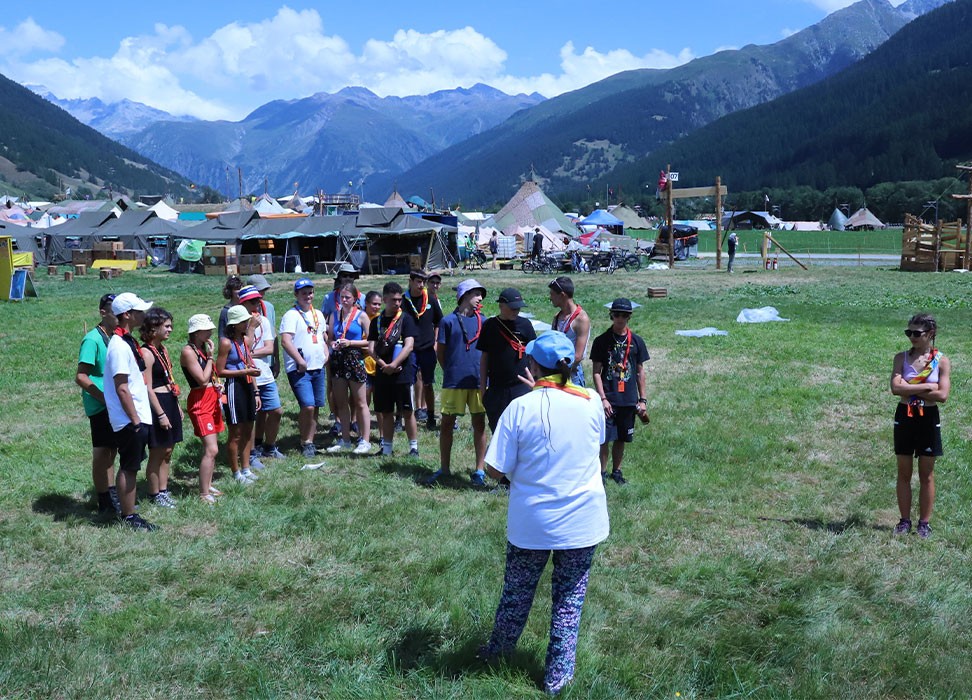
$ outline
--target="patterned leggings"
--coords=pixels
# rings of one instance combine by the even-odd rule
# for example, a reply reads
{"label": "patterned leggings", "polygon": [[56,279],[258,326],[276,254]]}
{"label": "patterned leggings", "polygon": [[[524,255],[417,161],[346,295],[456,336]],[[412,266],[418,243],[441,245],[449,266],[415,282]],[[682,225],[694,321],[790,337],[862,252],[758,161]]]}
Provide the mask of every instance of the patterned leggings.
{"label": "patterned leggings", "polygon": [[[577,638],[591,564],[596,546],[585,548],[553,551],[553,572],[551,589],[552,605],[550,636],[545,665],[544,690],[549,693],[556,693],[572,680],[574,674]],[[495,656],[511,652],[515,647],[523,631],[534,599],[536,588],[550,554],[550,550],[530,550],[519,548],[508,542],[504,586],[490,639],[484,650],[487,655]]]}

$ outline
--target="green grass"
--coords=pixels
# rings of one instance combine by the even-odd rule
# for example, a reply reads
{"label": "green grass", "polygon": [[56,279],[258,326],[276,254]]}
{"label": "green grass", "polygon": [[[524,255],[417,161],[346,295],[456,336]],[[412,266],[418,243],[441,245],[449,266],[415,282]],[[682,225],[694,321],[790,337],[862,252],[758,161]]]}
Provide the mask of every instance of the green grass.
{"label": "green grass", "polygon": [[[884,230],[864,231],[774,231],[770,233],[778,243],[791,252],[797,255],[809,253],[824,254],[885,254],[900,255],[902,231],[899,227]],[[759,253],[764,231],[742,230],[737,232],[739,239],[738,252]],[[699,252],[712,253],[716,248],[716,232],[711,230],[699,232]],[[636,236],[655,240],[657,231],[637,232]],[[729,234],[723,231],[723,253],[726,253],[725,237]]]}
{"label": "green grass", "polygon": [[[972,552],[968,382],[972,374],[972,279],[960,274],[908,274],[886,269],[814,267],[728,276],[709,270],[643,271],[631,276],[577,276],[577,296],[601,331],[608,324],[604,303],[623,293],[644,304],[633,320],[650,349],[650,427],[639,426],[625,464],[629,485],[607,488],[613,534],[597,553],[580,638],[577,676],[569,698],[862,698],[965,697],[971,685]],[[219,311],[221,279],[131,272],[116,280],[37,278],[40,299],[0,307],[0,696],[7,698],[305,698],[537,698],[549,617],[549,574],[545,575],[517,657],[495,671],[479,666],[473,654],[490,629],[502,579],[506,500],[467,489],[463,477],[430,491],[415,482],[436,466],[434,433],[421,433],[422,461],[330,458],[322,472],[299,472],[301,459],[291,456],[248,491],[227,486],[228,469],[218,464],[218,483],[228,494],[211,510],[193,499],[199,442],[190,435],[175,454],[176,512],[140,506],[162,531],[140,536],[99,524],[92,514],[87,426],[73,380],[79,338],[96,321],[95,302],[107,289],[135,291],[175,312],[177,349],[189,314]],[[942,411],[946,455],[939,462],[934,538],[890,538],[896,515],[888,375],[908,317],[920,308],[938,315],[940,346],[953,362],[953,397]],[[515,283],[538,316],[550,320],[543,277],[485,271],[476,274],[491,293]],[[742,325],[733,322],[741,307],[776,306],[789,323]],[[464,475],[472,450],[467,420],[455,443],[454,470]],[[296,447],[294,402],[286,385],[283,447]],[[681,338],[673,331],[707,326],[730,330],[729,337]],[[277,274],[270,299],[285,309],[289,278]],[[669,299],[646,300],[646,286],[668,287]]]}

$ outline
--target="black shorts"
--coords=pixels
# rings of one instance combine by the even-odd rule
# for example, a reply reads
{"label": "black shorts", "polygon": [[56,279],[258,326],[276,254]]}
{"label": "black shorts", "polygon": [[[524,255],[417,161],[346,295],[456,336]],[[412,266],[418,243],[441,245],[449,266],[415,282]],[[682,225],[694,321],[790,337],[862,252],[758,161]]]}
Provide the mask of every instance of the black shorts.
{"label": "black shorts", "polygon": [[396,408],[403,413],[413,411],[412,396],[412,389],[413,385],[405,383],[386,382],[378,380],[374,382],[373,391],[373,397],[374,409],[376,413],[394,413]]}
{"label": "black shorts", "polygon": [[418,369],[421,373],[422,380],[425,385],[434,385],[435,371],[437,363],[437,357],[434,347],[416,350],[413,354],[417,363]]}
{"label": "black shorts", "polygon": [[637,411],[637,407],[633,406],[612,406],[614,415],[606,419],[606,443],[613,442],[629,443],[633,441],[634,434],[635,418]]}
{"label": "black shorts", "polygon": [[149,438],[150,428],[148,424],[142,423],[136,428],[130,423],[115,433],[115,439],[118,451],[119,463],[119,468],[124,471],[131,472],[138,472],[146,456],[146,448]]}
{"label": "black shorts", "polygon": [[939,409],[937,405],[923,407],[922,415],[918,415],[917,407],[912,409],[913,416],[908,417],[908,406],[900,402],[896,409],[894,419],[894,451],[896,455],[904,455],[917,457],[928,456],[938,457],[943,455],[940,424],[941,425]]}
{"label": "black shorts", "polygon": [[503,412],[512,401],[520,396],[524,395],[531,390],[525,385],[518,382],[517,386],[499,387],[488,387],[483,397],[483,405],[487,415],[487,419],[491,432],[495,432],[498,421]]}
{"label": "black shorts", "polygon": [[116,449],[115,433],[112,429],[107,409],[88,417],[89,421],[91,437],[91,443],[93,448],[101,448]]}
{"label": "black shorts", "polygon": [[161,428],[158,416],[154,416],[148,444],[149,448],[167,448],[172,447],[183,440],[183,433],[182,416],[179,409],[178,399],[171,392],[156,392],[156,397],[163,411],[170,421],[171,429],[167,430]]}
{"label": "black shorts", "polygon": [[257,413],[256,404],[255,384],[247,381],[245,377],[235,377],[227,379],[225,384],[226,402],[223,406],[227,424],[232,425],[255,421]]}

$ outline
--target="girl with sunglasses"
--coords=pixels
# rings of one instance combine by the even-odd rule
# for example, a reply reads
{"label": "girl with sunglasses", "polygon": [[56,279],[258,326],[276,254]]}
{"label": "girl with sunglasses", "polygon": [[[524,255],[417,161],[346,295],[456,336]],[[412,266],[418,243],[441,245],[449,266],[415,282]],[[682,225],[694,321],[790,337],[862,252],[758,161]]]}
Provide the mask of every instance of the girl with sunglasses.
{"label": "girl with sunglasses", "polygon": [[911,349],[895,355],[890,385],[892,394],[899,397],[894,419],[894,446],[897,462],[897,477],[896,490],[900,519],[893,531],[894,536],[912,533],[911,509],[912,501],[911,482],[914,460],[918,459],[919,479],[919,519],[916,534],[927,539],[932,532],[929,523],[935,499],[934,470],[936,458],[943,455],[938,404],[946,402],[950,389],[950,361],[935,346],[937,327],[935,319],[930,314],[917,314],[910,319],[905,333],[911,344]]}

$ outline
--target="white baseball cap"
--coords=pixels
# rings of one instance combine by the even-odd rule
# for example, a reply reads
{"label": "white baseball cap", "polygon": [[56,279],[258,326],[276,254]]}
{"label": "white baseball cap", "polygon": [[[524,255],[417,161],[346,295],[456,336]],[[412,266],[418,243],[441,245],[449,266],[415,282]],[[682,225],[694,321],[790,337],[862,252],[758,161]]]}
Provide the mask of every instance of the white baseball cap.
{"label": "white baseball cap", "polygon": [[126,292],[117,295],[112,302],[112,313],[116,316],[133,310],[138,311],[146,311],[152,307],[153,302],[147,302],[143,300],[134,293]]}

